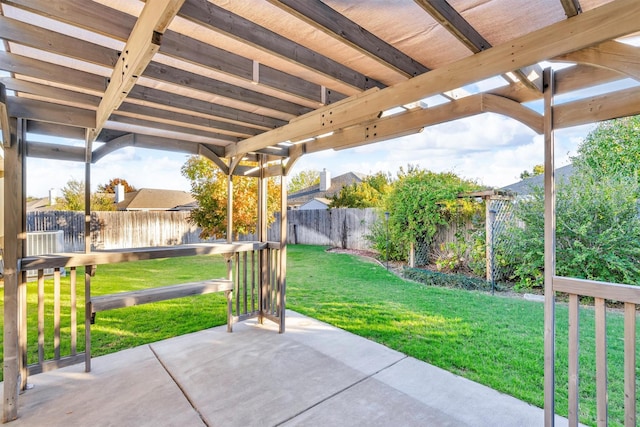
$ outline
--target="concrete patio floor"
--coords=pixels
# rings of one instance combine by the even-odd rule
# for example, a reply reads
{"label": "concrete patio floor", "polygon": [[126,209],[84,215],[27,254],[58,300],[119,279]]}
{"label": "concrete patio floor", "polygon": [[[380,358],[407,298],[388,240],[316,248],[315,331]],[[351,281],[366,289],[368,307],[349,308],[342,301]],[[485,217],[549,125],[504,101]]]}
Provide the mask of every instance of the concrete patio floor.
{"label": "concrete patio floor", "polygon": [[[31,377],[28,382],[35,386],[19,397],[19,419],[9,425],[18,426],[354,426],[543,426],[543,410],[352,334],[293,312],[287,312],[287,333],[280,335],[270,321],[260,326],[254,320],[238,324],[230,335],[223,326],[92,359],[92,373],[84,373],[84,365],[79,365]],[[566,419],[557,417],[556,425],[566,425]]]}

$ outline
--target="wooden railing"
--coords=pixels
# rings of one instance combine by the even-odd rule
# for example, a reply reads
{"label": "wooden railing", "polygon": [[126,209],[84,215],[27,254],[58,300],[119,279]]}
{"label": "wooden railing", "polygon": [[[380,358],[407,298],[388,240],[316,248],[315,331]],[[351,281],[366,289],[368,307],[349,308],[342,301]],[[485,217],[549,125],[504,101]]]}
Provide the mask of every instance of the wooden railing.
{"label": "wooden railing", "polygon": [[[37,293],[38,329],[37,350],[37,363],[27,364],[27,349],[26,328],[21,334],[21,357],[23,377],[22,388],[26,386],[27,376],[83,362],[89,372],[91,364],[91,321],[93,313],[91,302],[91,278],[97,265],[150,259],[219,254],[224,255],[229,263],[229,279],[233,281],[233,323],[253,317],[266,317],[282,326],[284,322],[284,289],[280,269],[280,245],[276,243],[243,242],[227,244],[199,244],[168,247],[139,248],[124,250],[115,250],[86,253],[68,253],[27,257],[20,261],[20,271],[34,270],[38,271]],[[84,293],[85,307],[85,352],[78,352],[78,326],[77,303],[83,292],[77,289],[77,267],[85,267]],[[46,316],[47,307],[45,287],[45,269],[53,269],[53,342],[45,342],[45,323],[52,315]],[[68,271],[70,284],[68,291],[70,300],[68,313],[62,313],[61,271],[64,267]],[[61,322],[62,317],[69,317],[69,333],[63,336]],[[27,325],[26,294],[24,299],[21,324]],[[67,354],[62,355],[62,349],[68,350]],[[279,303],[272,304],[272,298]]]}
{"label": "wooden railing", "polygon": [[593,297],[595,302],[596,388],[597,416],[597,423],[598,427],[608,425],[607,348],[606,309],[606,300],[624,303],[624,391],[625,427],[636,426],[636,305],[640,303],[640,287],[579,279],[568,278],[555,276],[553,280],[553,290],[569,294],[569,357],[568,361],[569,377],[568,393],[569,401],[569,427],[578,426],[579,404],[579,311],[579,296]]}

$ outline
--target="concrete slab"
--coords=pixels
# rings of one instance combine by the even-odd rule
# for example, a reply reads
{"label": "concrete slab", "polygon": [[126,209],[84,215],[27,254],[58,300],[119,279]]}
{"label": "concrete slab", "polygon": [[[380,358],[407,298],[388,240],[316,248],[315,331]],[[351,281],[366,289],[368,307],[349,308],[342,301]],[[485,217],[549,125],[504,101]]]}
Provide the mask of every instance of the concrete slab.
{"label": "concrete slab", "polygon": [[[11,424],[18,426],[260,426],[335,426],[424,426],[543,426],[542,410],[339,329],[293,312],[287,312],[287,333],[278,335],[276,326],[269,322],[259,326],[255,320],[235,325],[232,335],[223,326],[96,358],[92,362],[93,372],[86,374],[80,365],[30,377],[29,383],[36,386],[19,397],[19,419]],[[567,425],[566,420],[558,417],[556,425]]]}
{"label": "concrete slab", "polygon": [[205,426],[202,420],[147,346],[143,346],[98,358],[91,373],[84,373],[84,365],[78,365],[30,377],[28,382],[35,387],[19,396],[19,418],[8,425],[15,426],[63,426]]}

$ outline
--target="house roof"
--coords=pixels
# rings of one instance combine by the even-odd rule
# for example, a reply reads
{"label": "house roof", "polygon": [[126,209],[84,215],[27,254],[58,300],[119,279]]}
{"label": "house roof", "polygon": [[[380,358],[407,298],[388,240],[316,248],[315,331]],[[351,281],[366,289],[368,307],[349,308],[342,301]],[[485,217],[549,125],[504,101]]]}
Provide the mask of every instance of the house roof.
{"label": "house roof", "polygon": [[174,190],[156,189],[144,188],[134,192],[125,193],[125,200],[117,204],[117,210],[182,210],[183,205],[188,205],[196,202],[190,193],[182,191]]}
{"label": "house roof", "polygon": [[[520,196],[524,196],[530,194],[532,188],[537,187],[544,187],[544,174],[540,174],[522,180],[501,188],[501,190],[515,193]],[[565,166],[555,169],[556,182],[566,180],[573,174],[574,170],[573,165],[570,164]]]}
{"label": "house roof", "polygon": [[331,178],[331,186],[325,191],[320,191],[320,184],[316,184],[307,188],[294,193],[289,194],[287,200],[289,206],[296,205],[300,205],[315,199],[322,199],[327,200],[341,191],[343,187],[354,184],[361,183],[366,177],[366,175],[355,172],[347,172],[347,173]]}
{"label": "house roof", "polygon": [[[9,117],[27,119],[27,156],[95,162],[121,147],[133,146],[202,154],[212,159],[226,172],[234,158],[281,160],[286,164],[267,172],[281,175],[300,155],[328,149],[340,149],[414,133],[428,126],[487,111],[510,116],[542,134],[542,115],[522,104],[543,98],[540,61],[558,61],[579,64],[554,73],[556,94],[569,93],[602,83],[639,76],[638,48],[620,42],[640,30],[640,11],[636,0],[470,0],[430,1],[420,0],[356,1],[331,0],[291,1],[156,0],[147,2],[126,0],[0,0],[0,41],[5,47],[0,53],[1,82],[7,93],[0,95],[0,127],[8,129]],[[557,129],[640,112],[638,87],[555,105],[553,126]],[[81,141],[87,145],[44,142],[34,134],[61,136]],[[237,174],[258,173],[243,164],[232,171]],[[484,82],[489,78],[498,83],[487,90]],[[383,111],[399,108],[398,114],[383,116]]]}

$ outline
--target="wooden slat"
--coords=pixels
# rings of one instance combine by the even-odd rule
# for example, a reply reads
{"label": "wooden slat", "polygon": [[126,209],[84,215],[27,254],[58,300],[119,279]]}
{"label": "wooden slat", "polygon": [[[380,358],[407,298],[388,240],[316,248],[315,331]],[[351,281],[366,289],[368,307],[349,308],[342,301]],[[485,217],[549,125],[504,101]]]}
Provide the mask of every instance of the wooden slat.
{"label": "wooden slat", "polygon": [[88,107],[97,107],[100,99],[98,96],[91,95],[37,83],[5,77],[6,78],[0,78],[0,82],[5,85],[7,89],[29,94],[33,94],[42,97],[77,104],[82,104]]}
{"label": "wooden slat", "polygon": [[56,360],[49,360],[45,361],[41,364],[31,365],[28,367],[29,375],[34,375],[55,370],[74,365],[84,362],[86,357],[85,353],[80,353],[72,356],[62,357]]}
{"label": "wooden slat", "polygon": [[563,292],[570,294],[574,294],[631,303],[640,304],[640,287],[636,286],[617,284],[581,279],[570,278],[555,276],[553,280],[554,291]]}
{"label": "wooden slat", "polygon": [[74,356],[77,354],[77,271],[76,267],[71,267],[70,272],[70,323],[71,355]]}
{"label": "wooden slat", "polygon": [[235,310],[237,316],[241,314],[240,306],[241,290],[240,290],[242,279],[240,275],[240,254],[236,253],[234,256],[234,281],[233,279],[234,284],[235,304]]}
{"label": "wooden slat", "polygon": [[182,8],[179,16],[203,26],[223,33],[233,38],[275,55],[288,61],[292,61],[313,71],[322,73],[326,76],[361,90],[373,87],[384,87],[383,84],[318,53],[296,43],[282,36],[228,11],[205,0],[186,0]]}
{"label": "wooden slat", "polygon": [[67,138],[78,140],[84,140],[85,129],[71,126],[67,126],[59,124],[41,122],[29,120],[27,123],[27,132],[29,133]]}
{"label": "wooden slat", "polygon": [[93,297],[91,301],[92,309],[93,313],[115,309],[179,298],[190,296],[233,290],[233,282],[225,279],[213,279],[204,281],[152,288],[114,294]]}
{"label": "wooden slat", "polygon": [[107,88],[101,101],[96,114],[95,127],[89,131],[87,139],[92,142],[96,139],[105,123],[114,110],[118,108],[135,84],[138,78],[148,65],[155,54],[159,49],[162,35],[181,7],[184,0],[147,0],[141,13],[114,68]]}
{"label": "wooden slat", "polygon": [[248,313],[248,282],[247,278],[248,268],[247,262],[248,260],[248,252],[243,252],[242,255],[243,261],[242,268],[243,272],[242,276],[243,294],[243,309],[244,313]]}
{"label": "wooden slat", "polygon": [[22,259],[20,264],[22,271],[62,267],[97,265],[152,259],[188,256],[221,254],[257,250],[261,250],[267,247],[267,242],[237,242],[232,244],[220,243],[207,243],[162,247],[133,248],[118,250],[95,251],[89,254],[77,253],[63,253],[52,255],[29,256]]}
{"label": "wooden slat", "polygon": [[636,305],[631,303],[625,303],[625,308],[624,351],[624,389],[625,401],[624,405],[625,409],[625,427],[636,427],[637,415],[636,409],[637,404],[636,395],[636,382],[637,378],[636,369]]}
{"label": "wooden slat", "polygon": [[91,372],[91,323],[93,318],[91,298],[91,277],[93,276],[96,265],[86,265],[85,268],[85,309],[85,351],[84,356],[85,368],[85,372]]}
{"label": "wooden slat", "polygon": [[383,40],[376,36],[319,0],[309,0],[302,2],[294,0],[270,0],[271,3],[298,17],[314,27],[319,29],[337,40],[348,44],[362,53],[384,65],[402,73],[409,78],[429,71],[429,69]]}
{"label": "wooden slat", "polygon": [[69,161],[84,162],[85,158],[85,148],[74,146],[61,144],[37,142],[28,140],[26,153],[27,157],[36,158],[40,158],[62,160]]}
{"label": "wooden slat", "polygon": [[60,302],[61,294],[60,289],[61,285],[60,280],[60,268],[56,268],[54,271],[54,357],[56,360],[60,359],[60,333],[61,327],[60,323],[61,319],[61,300]]}
{"label": "wooden slat", "polygon": [[569,320],[568,369],[569,369],[568,388],[569,416],[568,415],[569,427],[578,427],[579,423],[579,309],[580,311],[578,295],[573,294],[569,296]]}
{"label": "wooden slat", "polygon": [[595,320],[596,370],[596,395],[597,417],[597,423],[598,427],[606,427],[608,424],[608,402],[607,379],[607,342],[606,319],[606,307],[604,298],[595,298]]}
{"label": "wooden slat", "polygon": [[95,112],[91,110],[57,104],[38,100],[23,98],[13,98],[9,106],[9,112],[11,116],[29,119],[39,121],[48,122],[83,128],[91,127],[95,125]]}
{"label": "wooden slat", "polygon": [[[581,14],[571,19],[556,23],[518,38],[502,45],[492,48],[398,84],[375,93],[370,93],[351,102],[329,110],[333,121],[324,125],[326,131],[336,130],[343,127],[355,117],[378,111],[383,111],[480,80],[553,57],[569,51],[576,50],[613,38],[632,33],[640,29],[640,10],[634,0],[618,0]],[[318,129],[318,121],[322,122],[322,112],[309,114],[283,127],[248,139],[237,143],[234,154],[241,154],[254,151],[287,140],[295,141],[297,137],[314,129]]]}
{"label": "wooden slat", "polygon": [[45,299],[44,276],[44,270],[38,270],[38,279],[37,277],[38,285],[38,363],[41,364],[44,362],[45,352],[44,353],[45,337]]}

